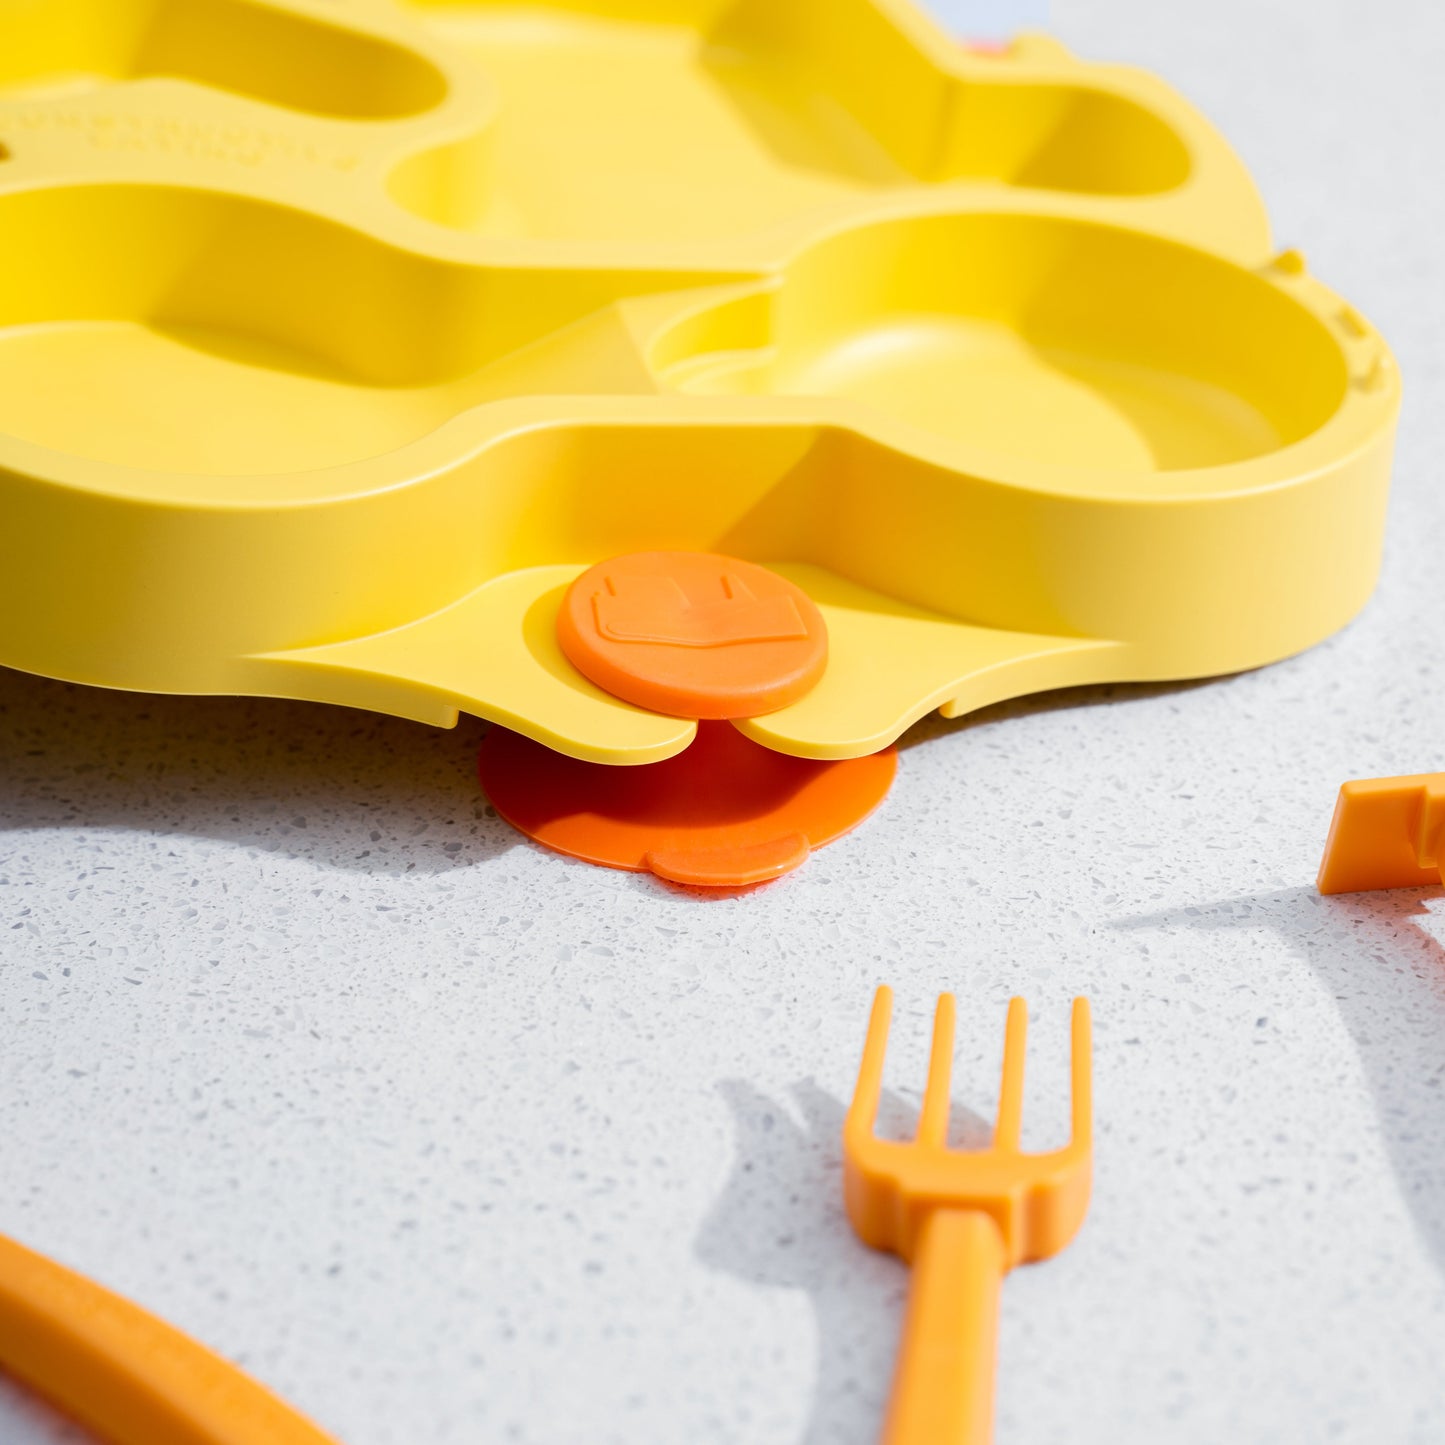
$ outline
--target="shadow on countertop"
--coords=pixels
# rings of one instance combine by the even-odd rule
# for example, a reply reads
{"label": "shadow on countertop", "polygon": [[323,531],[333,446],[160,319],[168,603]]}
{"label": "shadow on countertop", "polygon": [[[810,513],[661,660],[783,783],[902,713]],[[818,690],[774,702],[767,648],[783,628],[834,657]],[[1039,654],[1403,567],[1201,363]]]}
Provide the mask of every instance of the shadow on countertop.
{"label": "shadow on countertop", "polygon": [[899,749],[904,750],[945,737],[1013,719],[1066,711],[1118,706],[1186,693],[1227,682],[1234,677],[1249,674],[1229,674],[1220,676],[1161,683],[1104,683],[1049,690],[1028,694],[974,710],[947,720],[935,709],[909,728],[898,741]]}
{"label": "shadow on countertop", "polygon": [[[467,715],[451,730],[347,708],[279,699],[145,694],[74,685],[0,667],[0,834],[36,829],[131,829],[161,837],[176,835],[208,839],[370,875],[444,872],[498,857],[515,847],[535,847],[494,814],[476,780],[476,754],[486,725]],[[904,749],[1005,718],[1078,707],[1116,705],[1204,684],[1079,687],[1021,698],[949,721],[931,713],[899,740]],[[641,874],[635,887],[716,900],[750,894],[757,889],[683,890]]]}
{"label": "shadow on countertop", "polygon": [[1120,928],[1273,929],[1312,969],[1333,998],[1362,1063],[1392,1166],[1419,1233],[1445,1273],[1445,947],[1417,922],[1430,915],[1423,902],[1440,895],[1437,888],[1326,896],[1305,885],[1126,919]]}
{"label": "shadow on countertop", "polygon": [[728,1079],[718,1086],[732,1114],[736,1143],[734,1171],[700,1231],[695,1251],[703,1265],[757,1286],[806,1292],[816,1320],[817,1371],[810,1416],[798,1445],[870,1445],[876,1440],[889,1387],[907,1283],[906,1269],[895,1259],[870,1250],[855,1237],[843,1209],[841,1134],[845,1107],[808,1079],[790,1089],[797,1116],[746,1082]]}
{"label": "shadow on countertop", "polygon": [[340,707],[258,698],[163,696],[77,686],[0,668],[0,833],[37,829],[134,829],[161,836],[182,834],[315,861],[333,868],[382,875],[443,872],[496,857],[523,841],[489,806],[476,780],[476,753],[484,725],[467,717],[452,731]]}

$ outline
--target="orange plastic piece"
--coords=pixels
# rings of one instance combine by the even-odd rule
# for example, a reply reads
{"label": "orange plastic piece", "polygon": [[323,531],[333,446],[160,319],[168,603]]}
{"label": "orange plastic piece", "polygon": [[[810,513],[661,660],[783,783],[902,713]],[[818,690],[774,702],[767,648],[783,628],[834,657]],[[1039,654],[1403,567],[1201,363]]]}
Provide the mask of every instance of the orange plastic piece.
{"label": "orange plastic piece", "polygon": [[188,1336],[80,1275],[0,1235],[0,1366],[113,1445],[335,1445],[335,1441],[245,1374]]}
{"label": "orange plastic piece", "polygon": [[822,676],[827,660],[827,630],[819,609],[799,586],[765,567],[709,552],[663,551],[628,554],[600,563],[575,579],[558,614],[557,637],[566,656],[591,682],[629,703],[673,716],[702,719],[748,718],[775,711],[803,697]]}
{"label": "orange plastic piece", "polygon": [[1341,786],[1317,881],[1321,894],[1431,885],[1445,880],[1445,773],[1349,781]]}
{"label": "orange plastic piece", "polygon": [[928,1077],[914,1141],[884,1141],[874,1134],[892,1004],[891,990],[881,986],[875,998],[855,1095],[844,1125],[845,1201],[855,1231],[871,1246],[898,1254],[912,1263],[912,1282],[904,1331],[883,1438],[884,1445],[981,1445],[991,1439],[998,1303],[1003,1276],[1017,1263],[1049,1257],[1068,1245],[1083,1221],[1090,1193],[1092,1170],[1090,1015],[1086,998],[1075,999],[1072,1021],[1072,1138],[1062,1149],[1039,1155],[1021,1153],[1020,1142],[1027,1011],[1023,999],[1013,998],[1008,1011],[1000,1102],[992,1145],[983,1151],[959,1152],[946,1147],[956,1004],[952,995],[942,995],[937,1007]]}
{"label": "orange plastic piece", "polygon": [[499,813],[520,830],[551,849],[582,860],[624,870],[647,871],[674,882],[703,887],[745,886],[773,879],[801,865],[811,853],[859,825],[886,796],[896,771],[896,750],[834,763],[782,755],[747,739],[728,723],[704,722],[687,750],[662,762],[634,767],[589,763],[561,755],[519,734],[495,726],[483,741],[479,761],[480,782]]}

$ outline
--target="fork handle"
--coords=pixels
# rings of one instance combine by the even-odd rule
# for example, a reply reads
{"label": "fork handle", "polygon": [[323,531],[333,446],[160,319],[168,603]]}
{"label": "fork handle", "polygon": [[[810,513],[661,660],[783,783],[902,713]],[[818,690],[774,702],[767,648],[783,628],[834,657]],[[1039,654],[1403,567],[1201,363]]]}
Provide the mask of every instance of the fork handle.
{"label": "fork handle", "polygon": [[999,1296],[1006,1267],[1005,1243],[997,1225],[987,1213],[937,1208],[924,1221],[914,1253],[906,1318],[882,1445],[987,1445],[992,1439]]}
{"label": "fork handle", "polygon": [[336,1445],[329,1437],[248,1376],[184,1334],[90,1280],[0,1235],[0,1366],[113,1445]]}

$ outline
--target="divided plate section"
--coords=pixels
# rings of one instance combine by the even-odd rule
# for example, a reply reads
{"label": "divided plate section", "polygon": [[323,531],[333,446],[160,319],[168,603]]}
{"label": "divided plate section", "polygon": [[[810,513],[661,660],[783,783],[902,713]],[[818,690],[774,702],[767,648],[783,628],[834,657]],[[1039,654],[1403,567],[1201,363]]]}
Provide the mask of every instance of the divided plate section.
{"label": "divided plate section", "polygon": [[53,0],[45,4],[0,0],[0,159],[18,158],[25,183],[105,179],[211,185],[324,210],[374,234],[476,260],[552,257],[580,267],[636,264],[745,273],[770,268],[783,251],[822,227],[902,205],[951,207],[973,192],[1066,197],[1082,209],[1147,218],[1146,223],[1254,258],[1268,245],[1264,213],[1249,177],[1219,136],[1166,86],[1137,70],[1082,63],[1045,37],[1026,36],[998,56],[969,53],[905,0],[355,0]]}
{"label": "divided plate section", "polygon": [[658,340],[651,357],[666,385],[693,395],[836,398],[891,424],[901,445],[928,437],[1021,463],[1115,476],[1221,468],[1279,451],[1318,431],[1341,407],[1349,386],[1349,366],[1340,332],[1271,279],[1192,248],[1111,227],[1051,216],[980,214],[923,217],[858,227],[809,247],[786,267],[776,286],[693,315]]}
{"label": "divided plate section", "polygon": [[903,6],[874,0],[565,0],[531,4],[489,0],[403,0],[445,47],[472,60],[500,95],[487,146],[471,163],[487,167],[485,185],[464,166],[426,186],[416,182],[429,163],[422,157],[398,177],[396,193],[431,220],[482,234],[573,241],[690,241],[745,235],[821,209],[856,206],[879,194],[964,180],[1103,196],[1145,196],[1181,188],[1194,172],[1190,151],[1174,124],[1107,82],[1093,83],[1077,63],[1045,78],[1008,61],[971,57]]}
{"label": "divided plate section", "polygon": [[238,196],[175,187],[100,185],[0,193],[0,431],[23,442],[110,466],[206,478],[298,473],[338,467],[401,449],[471,408],[503,398],[544,393],[651,392],[655,386],[610,302],[631,291],[686,282],[677,276],[495,269],[449,262],[389,246],[359,231],[295,210]]}

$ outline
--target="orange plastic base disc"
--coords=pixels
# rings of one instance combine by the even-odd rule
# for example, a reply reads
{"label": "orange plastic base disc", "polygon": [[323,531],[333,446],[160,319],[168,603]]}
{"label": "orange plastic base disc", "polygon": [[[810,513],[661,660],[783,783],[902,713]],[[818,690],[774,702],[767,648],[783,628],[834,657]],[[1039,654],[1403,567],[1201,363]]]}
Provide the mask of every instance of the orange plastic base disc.
{"label": "orange plastic base disc", "polygon": [[640,766],[612,766],[576,760],[495,725],[482,743],[479,761],[480,782],[500,814],[529,837],[562,854],[612,868],[650,872],[674,882],[702,887],[741,887],[775,878],[801,865],[811,852],[858,826],[885,798],[897,769],[896,749],[845,761],[817,761],[782,755],[749,740],[727,723],[703,722],[690,748],[663,762]]}

